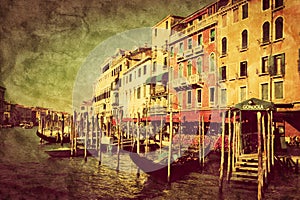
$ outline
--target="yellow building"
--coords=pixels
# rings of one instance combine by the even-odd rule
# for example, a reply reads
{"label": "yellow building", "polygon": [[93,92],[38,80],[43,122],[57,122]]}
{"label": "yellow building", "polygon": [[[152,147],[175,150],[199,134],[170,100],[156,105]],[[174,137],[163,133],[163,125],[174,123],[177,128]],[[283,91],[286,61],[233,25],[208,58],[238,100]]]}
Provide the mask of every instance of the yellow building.
{"label": "yellow building", "polygon": [[252,0],[250,1],[244,0],[238,1],[229,1],[228,4],[219,9],[217,39],[218,37],[218,60],[220,87],[224,89],[220,94],[220,104],[229,107],[243,101],[254,97],[263,100],[274,102],[278,112],[273,115],[276,122],[275,128],[279,128],[283,134],[285,129],[286,135],[294,135],[300,133],[300,127],[295,121],[300,115],[300,95],[299,97],[300,85],[299,50],[300,39],[299,35],[300,29],[297,25],[297,21],[300,17],[299,7],[300,2],[296,0]]}

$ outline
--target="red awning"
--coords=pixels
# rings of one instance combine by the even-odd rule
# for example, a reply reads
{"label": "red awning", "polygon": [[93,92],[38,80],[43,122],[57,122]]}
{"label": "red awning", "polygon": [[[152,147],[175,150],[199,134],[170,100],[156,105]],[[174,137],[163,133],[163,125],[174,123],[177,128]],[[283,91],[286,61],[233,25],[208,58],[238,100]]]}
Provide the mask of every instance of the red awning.
{"label": "red awning", "polygon": [[122,122],[128,122],[133,121],[132,118],[124,118],[123,117]]}
{"label": "red awning", "polygon": [[[174,123],[179,123],[180,122],[179,118],[179,114],[175,113],[177,114],[173,114],[173,118],[172,116],[173,120]],[[166,117],[166,122],[169,123],[170,123],[170,117],[168,114]]]}

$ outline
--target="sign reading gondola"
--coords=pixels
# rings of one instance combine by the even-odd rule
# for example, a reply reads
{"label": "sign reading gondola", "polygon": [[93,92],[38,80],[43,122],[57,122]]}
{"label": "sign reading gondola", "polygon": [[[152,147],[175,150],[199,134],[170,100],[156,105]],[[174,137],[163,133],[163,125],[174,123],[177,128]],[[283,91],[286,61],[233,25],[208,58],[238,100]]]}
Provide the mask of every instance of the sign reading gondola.
{"label": "sign reading gondola", "polygon": [[242,108],[242,110],[265,110],[264,106],[262,105],[243,105]]}
{"label": "sign reading gondola", "polygon": [[255,111],[272,110],[274,110],[274,104],[271,102],[269,102],[254,98],[252,98],[235,105],[234,108],[242,110]]}

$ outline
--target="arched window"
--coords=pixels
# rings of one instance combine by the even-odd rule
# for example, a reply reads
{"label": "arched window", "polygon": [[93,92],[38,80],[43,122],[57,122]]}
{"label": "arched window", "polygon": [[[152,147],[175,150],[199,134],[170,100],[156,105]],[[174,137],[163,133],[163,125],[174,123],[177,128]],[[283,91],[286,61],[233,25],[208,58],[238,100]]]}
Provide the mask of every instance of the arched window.
{"label": "arched window", "polygon": [[198,72],[200,75],[203,71],[203,67],[202,64],[203,66],[202,57],[199,57],[197,60],[197,66]]}
{"label": "arched window", "polygon": [[243,30],[242,35],[242,49],[246,49],[248,46],[248,34],[247,30]]}
{"label": "arched window", "polygon": [[283,38],[283,19],[282,17],[278,17],[275,22],[275,39],[278,39]]}
{"label": "arched window", "polygon": [[215,70],[215,54],[213,53],[211,53],[209,59],[209,72],[214,72]]}
{"label": "arched window", "polygon": [[227,38],[225,37],[223,38],[222,39],[222,55],[225,55],[227,52]]}
{"label": "arched window", "polygon": [[189,77],[192,73],[192,63],[189,59],[187,66],[188,70],[188,75]]}
{"label": "arched window", "polygon": [[265,22],[263,25],[263,41],[261,42],[265,43],[269,42],[270,36],[270,23],[269,22]]}

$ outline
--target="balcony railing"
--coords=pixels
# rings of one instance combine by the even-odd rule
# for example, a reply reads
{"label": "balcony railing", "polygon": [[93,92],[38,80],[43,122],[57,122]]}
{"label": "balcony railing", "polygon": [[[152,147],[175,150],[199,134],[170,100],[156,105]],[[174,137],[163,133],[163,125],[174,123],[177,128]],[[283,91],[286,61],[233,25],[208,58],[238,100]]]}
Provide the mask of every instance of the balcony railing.
{"label": "balcony railing", "polygon": [[194,53],[196,54],[204,52],[203,51],[203,45],[198,45],[198,46],[194,48]]}
{"label": "balcony railing", "polygon": [[184,52],[184,56],[185,58],[189,57],[193,55],[193,49],[189,49]]}

